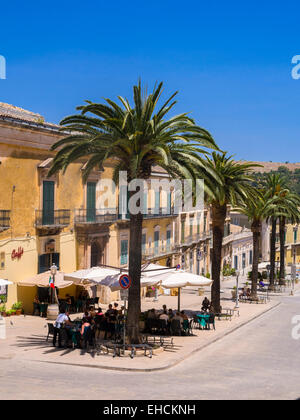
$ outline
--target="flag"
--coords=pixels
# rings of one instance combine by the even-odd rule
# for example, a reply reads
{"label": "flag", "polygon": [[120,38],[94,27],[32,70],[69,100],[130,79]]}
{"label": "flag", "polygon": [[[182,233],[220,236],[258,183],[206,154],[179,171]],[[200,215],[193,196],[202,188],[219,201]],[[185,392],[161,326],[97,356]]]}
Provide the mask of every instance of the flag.
{"label": "flag", "polygon": [[55,289],[55,288],[53,279],[50,275],[49,280],[49,287],[53,288],[51,289]]}

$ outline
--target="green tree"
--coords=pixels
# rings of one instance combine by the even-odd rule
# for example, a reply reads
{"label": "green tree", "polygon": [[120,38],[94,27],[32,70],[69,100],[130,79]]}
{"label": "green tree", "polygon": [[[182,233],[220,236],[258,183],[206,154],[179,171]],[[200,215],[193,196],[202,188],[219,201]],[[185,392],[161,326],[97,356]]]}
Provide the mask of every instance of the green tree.
{"label": "green tree", "polygon": [[[154,87],[152,94],[143,94],[140,81],[133,89],[133,107],[126,98],[119,96],[120,104],[108,99],[103,103],[94,103],[89,101],[84,105],[77,108],[82,114],[66,117],[61,123],[67,134],[65,138],[57,142],[51,149],[61,149],[57,152],[49,175],[61,169],[65,171],[70,164],[80,158],[87,157],[87,163],[83,174],[85,179],[93,168],[102,166],[107,159],[112,158],[116,160],[113,179],[117,182],[119,171],[127,171],[128,182],[134,179],[146,179],[150,178],[152,165],[158,165],[174,177],[196,179],[195,165],[205,173],[202,156],[206,153],[206,148],[218,149],[210,133],[204,129],[197,126],[193,120],[186,114],[175,115],[167,120],[167,115],[173,108],[176,103],[175,97],[177,92],[168,98],[159,109],[158,102],[162,93],[162,83]],[[132,285],[129,290],[129,302],[127,324],[127,333],[129,342],[136,343],[140,342],[139,327],[139,317],[141,308],[140,289],[141,267],[141,250],[143,213],[139,211],[138,215],[130,214],[129,274],[132,279]]]}
{"label": "green tree", "polygon": [[245,200],[241,201],[235,210],[241,213],[246,215],[251,223],[251,230],[253,234],[253,253],[251,277],[252,284],[251,289],[251,295],[252,299],[257,299],[257,284],[259,275],[258,270],[259,259],[260,251],[260,242],[262,226],[262,222],[270,217],[271,214],[273,214],[276,208],[276,205],[273,198],[268,198],[265,190],[261,190],[255,189],[250,197]]}
{"label": "green tree", "polygon": [[[278,215],[278,208],[274,206],[272,215],[270,215],[271,227],[270,253],[270,289],[272,289],[274,285],[275,277],[275,271],[276,249],[276,238]],[[287,182],[287,178],[281,173],[272,173],[267,175],[265,183],[266,193],[268,198],[274,198],[279,196],[282,191],[285,187]]]}
{"label": "green tree", "polygon": [[226,153],[221,154],[213,151],[212,155],[206,158],[206,164],[209,172],[217,174],[219,178],[213,177],[207,177],[205,185],[206,200],[211,206],[211,214],[213,238],[212,263],[212,278],[213,280],[211,296],[213,310],[217,313],[220,312],[220,277],[221,263],[222,243],[224,235],[224,226],[227,214],[228,206],[236,206],[239,201],[247,201],[253,194],[253,187],[250,185],[253,179],[249,173],[254,167],[259,166],[252,163],[239,163],[233,160],[232,156],[226,156]]}

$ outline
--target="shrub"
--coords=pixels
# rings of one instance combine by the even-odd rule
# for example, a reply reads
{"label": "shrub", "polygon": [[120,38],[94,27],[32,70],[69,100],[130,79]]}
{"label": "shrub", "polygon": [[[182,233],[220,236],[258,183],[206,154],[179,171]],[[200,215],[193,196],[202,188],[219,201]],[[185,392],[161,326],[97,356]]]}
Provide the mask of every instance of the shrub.
{"label": "shrub", "polygon": [[12,305],[12,310],[16,310],[14,311],[22,309],[23,304],[21,303],[23,302],[17,302]]}

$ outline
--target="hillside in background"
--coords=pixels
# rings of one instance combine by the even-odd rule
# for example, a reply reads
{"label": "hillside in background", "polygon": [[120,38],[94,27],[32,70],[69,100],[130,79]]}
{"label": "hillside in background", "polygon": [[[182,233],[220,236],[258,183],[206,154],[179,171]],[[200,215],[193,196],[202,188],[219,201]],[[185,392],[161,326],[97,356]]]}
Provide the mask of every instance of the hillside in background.
{"label": "hillside in background", "polygon": [[257,164],[262,165],[262,167],[255,170],[254,175],[256,182],[255,181],[256,186],[262,186],[266,180],[267,174],[275,173],[279,173],[285,176],[287,181],[288,186],[291,191],[300,195],[300,163],[284,163],[262,162],[254,162]]}

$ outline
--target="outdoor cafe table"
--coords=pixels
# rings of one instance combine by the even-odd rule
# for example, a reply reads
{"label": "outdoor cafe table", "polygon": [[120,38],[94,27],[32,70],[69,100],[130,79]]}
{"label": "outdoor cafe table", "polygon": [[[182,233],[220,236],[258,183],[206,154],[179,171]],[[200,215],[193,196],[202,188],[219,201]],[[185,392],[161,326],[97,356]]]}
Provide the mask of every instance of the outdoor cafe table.
{"label": "outdoor cafe table", "polygon": [[197,314],[197,317],[199,321],[200,326],[204,328],[205,328],[210,317],[210,315],[208,314]]}

